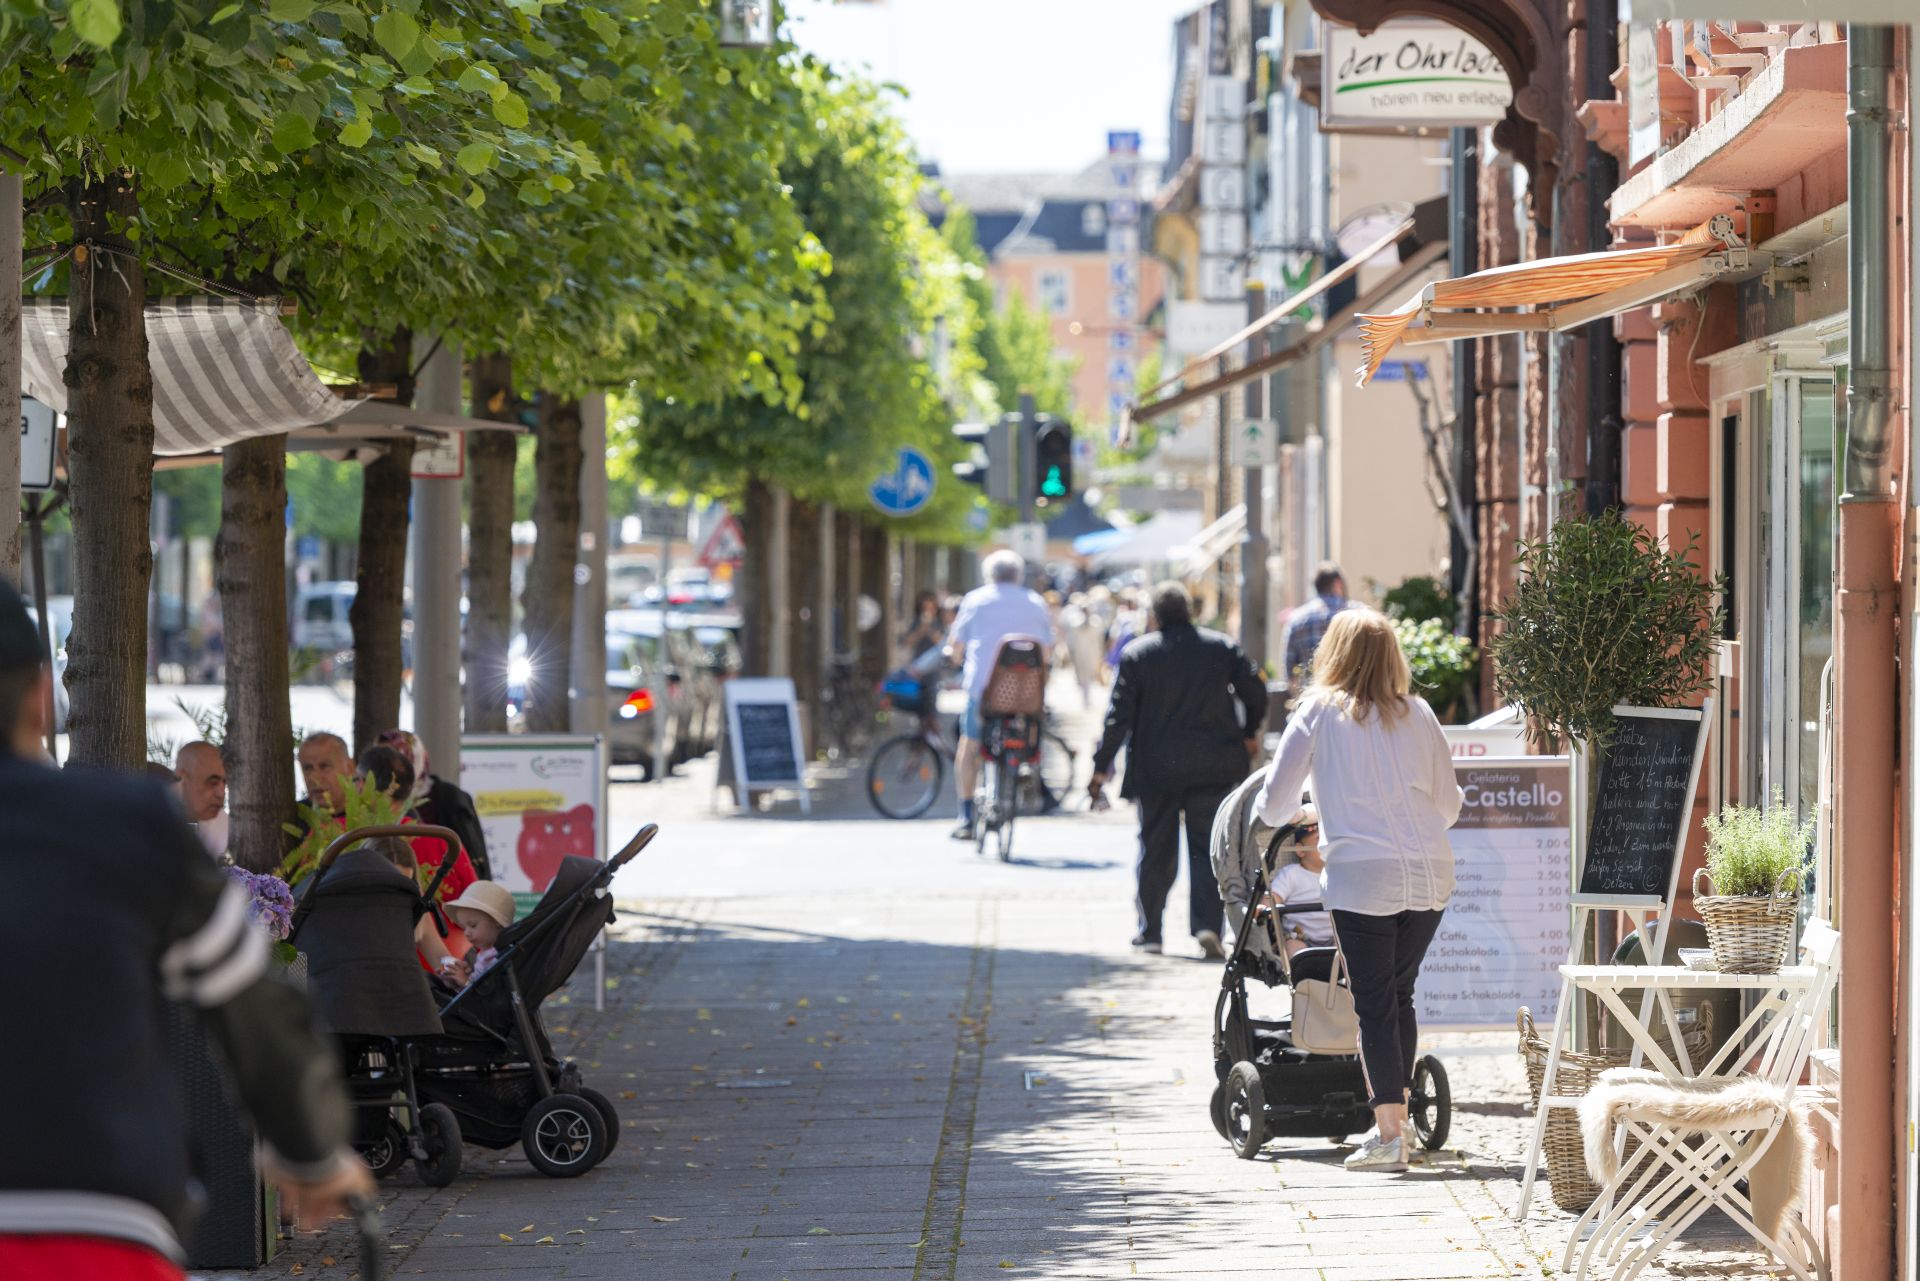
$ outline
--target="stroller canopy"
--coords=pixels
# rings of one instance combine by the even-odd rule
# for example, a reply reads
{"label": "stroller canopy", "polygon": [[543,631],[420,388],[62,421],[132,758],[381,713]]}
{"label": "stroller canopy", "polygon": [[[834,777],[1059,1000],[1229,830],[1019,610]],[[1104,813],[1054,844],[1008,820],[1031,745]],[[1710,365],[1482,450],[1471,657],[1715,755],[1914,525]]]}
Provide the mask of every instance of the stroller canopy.
{"label": "stroller canopy", "polygon": [[416,955],[412,930],[426,907],[413,880],[376,852],[362,847],[340,854],[328,869],[311,880],[303,897],[304,918],[294,942],[308,958],[309,987],[321,1017],[335,1034],[354,1036],[411,1037],[439,1034],[442,1029],[429,983]]}

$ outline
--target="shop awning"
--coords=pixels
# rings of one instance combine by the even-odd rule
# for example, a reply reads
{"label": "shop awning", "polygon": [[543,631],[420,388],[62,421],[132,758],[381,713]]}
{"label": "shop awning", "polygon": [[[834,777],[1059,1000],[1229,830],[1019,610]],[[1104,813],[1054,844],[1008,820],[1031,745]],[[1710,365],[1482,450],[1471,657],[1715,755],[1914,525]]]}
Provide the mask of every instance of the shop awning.
{"label": "shop awning", "polygon": [[1429,283],[1395,310],[1359,316],[1364,356],[1358,383],[1366,385],[1397,343],[1413,344],[1517,333],[1561,333],[1721,279],[1743,277],[1764,268],[1769,255],[1750,252],[1733,233],[1731,220],[1722,215],[1690,233],[1678,244],[1536,260]]}
{"label": "shop awning", "polygon": [[1172,549],[1170,554],[1182,576],[1191,577],[1205,573],[1240,545],[1247,531],[1247,516],[1245,504],[1235,506],[1220,518],[1200,531],[1190,542]]}
{"label": "shop awning", "polygon": [[[198,297],[148,302],[145,315],[154,391],[155,456],[200,462],[213,460],[224,445],[258,436],[287,435],[290,449],[335,450],[404,437],[434,439],[449,433],[478,430],[523,431],[519,425],[373,400],[342,398],[320,380],[285,329],[278,300],[233,300]],[[63,413],[67,406],[68,308],[65,299],[29,298],[23,302],[23,392]]]}
{"label": "shop awning", "polygon": [[[1435,229],[1436,221],[1443,225],[1444,201],[1426,203],[1398,227],[1273,308],[1266,315],[1189,364],[1179,374],[1145,393],[1150,398],[1183,381],[1183,389],[1134,407],[1123,417],[1122,434],[1130,432],[1131,422],[1161,417],[1195,402],[1217,396],[1310,355],[1334,339],[1361,313],[1379,308],[1388,299],[1398,296],[1415,280],[1445,256],[1449,244]],[[1401,259],[1386,278],[1357,297],[1353,303],[1296,336],[1292,342],[1227,372],[1218,372],[1217,362],[1253,337],[1290,316],[1355,275],[1374,258],[1398,245]],[[1211,372],[1216,375],[1196,383],[1185,381]]]}

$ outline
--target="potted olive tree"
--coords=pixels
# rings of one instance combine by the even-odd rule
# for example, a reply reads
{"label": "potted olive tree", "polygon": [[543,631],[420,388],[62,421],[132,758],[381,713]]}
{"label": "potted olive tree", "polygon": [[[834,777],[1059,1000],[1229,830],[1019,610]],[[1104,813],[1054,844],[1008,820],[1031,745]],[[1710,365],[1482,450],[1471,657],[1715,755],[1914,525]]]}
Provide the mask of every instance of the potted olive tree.
{"label": "potted olive tree", "polygon": [[1694,874],[1694,904],[1706,927],[1716,969],[1729,973],[1771,973],[1784,964],[1792,941],[1799,886],[1805,873],[1813,830],[1812,822],[1797,823],[1778,791],[1767,809],[1731,805],[1704,820],[1708,832],[1707,865]]}
{"label": "potted olive tree", "polygon": [[1561,519],[1543,540],[1520,542],[1516,556],[1517,586],[1506,608],[1491,613],[1497,631],[1489,644],[1497,690],[1526,714],[1529,739],[1553,752],[1570,742],[1583,750],[1591,774],[1613,734],[1616,705],[1661,708],[1684,706],[1710,686],[1722,616],[1717,603],[1725,578],[1708,579],[1694,562],[1696,539],[1676,553],[1662,547],[1653,532],[1613,512]]}

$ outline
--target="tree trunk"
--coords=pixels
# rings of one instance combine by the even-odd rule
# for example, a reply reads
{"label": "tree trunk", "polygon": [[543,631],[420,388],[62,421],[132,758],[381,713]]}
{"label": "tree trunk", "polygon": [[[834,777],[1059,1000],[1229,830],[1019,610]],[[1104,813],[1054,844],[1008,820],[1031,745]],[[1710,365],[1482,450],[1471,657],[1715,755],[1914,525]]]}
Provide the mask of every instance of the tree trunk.
{"label": "tree trunk", "polygon": [[856,526],[860,543],[860,595],[870,598],[881,608],[881,619],[872,629],[860,633],[857,608],[853,625],[859,637],[856,677],[860,688],[867,689],[878,685],[885,677],[891,658],[891,637],[889,629],[893,611],[888,607],[892,594],[888,539],[885,531],[876,524],[862,522]]}
{"label": "tree trunk", "polygon": [[[383,731],[398,727],[404,664],[402,640],[412,461],[416,444],[409,438],[390,441],[384,453],[363,465],[362,513],[358,539],[356,593],[348,615],[353,637],[354,708],[353,717],[353,750],[365,748]],[[381,346],[363,345],[358,357],[358,376],[363,383],[394,383],[398,390],[394,404],[410,408],[414,393],[411,333],[403,326],[381,337]]]}
{"label": "tree trunk", "polygon": [[791,607],[794,616],[793,647],[793,676],[798,704],[812,708],[810,723],[817,728],[821,723],[819,701],[824,663],[819,644],[819,630],[813,623],[819,604],[819,582],[818,531],[820,520],[832,518],[821,505],[794,500],[791,507],[787,565]]}
{"label": "tree trunk", "polygon": [[286,470],[285,437],[275,435],[230,444],[223,452],[221,521],[215,549],[216,585],[224,607],[226,738],[221,751],[229,779],[230,849],[236,862],[254,871],[276,870],[287,847],[283,825],[294,817],[293,733],[288,692],[290,685],[288,619],[281,605],[286,593],[285,548]]}
{"label": "tree trunk", "polygon": [[[476,431],[468,437],[468,608],[465,638],[465,726],[468,733],[505,732],[508,651],[512,633],[512,534],[516,445],[514,433],[502,431]],[[475,357],[471,366],[472,416],[504,422],[516,419],[509,354],[491,353]]]}
{"label": "tree trunk", "polygon": [[537,538],[521,596],[531,673],[527,688],[526,725],[534,732],[566,732],[570,726],[570,702],[574,573],[578,555],[580,511],[581,423],[579,402],[541,393],[537,430],[533,519]]}
{"label": "tree trunk", "polygon": [[9,428],[20,421],[21,369],[22,180],[19,174],[0,171],[0,422],[9,429],[0,430],[0,578],[18,586],[21,582],[21,434]]}
{"label": "tree trunk", "polygon": [[145,687],[146,601],[152,561],[149,527],[154,434],[152,380],[144,322],[145,285],[141,261],[121,231],[138,217],[138,198],[131,175],[115,172],[96,182],[70,184],[67,200],[75,247],[71,267],[69,355],[64,377],[68,389],[70,505],[74,537],[74,610],[65,679],[69,693],[70,762],[137,769],[146,756]]}
{"label": "tree trunk", "polygon": [[743,617],[742,659],[744,674],[765,676],[770,670],[769,564],[773,498],[767,482],[759,478],[750,478],[737,514],[741,524],[744,547],[741,564],[736,580],[738,598]]}

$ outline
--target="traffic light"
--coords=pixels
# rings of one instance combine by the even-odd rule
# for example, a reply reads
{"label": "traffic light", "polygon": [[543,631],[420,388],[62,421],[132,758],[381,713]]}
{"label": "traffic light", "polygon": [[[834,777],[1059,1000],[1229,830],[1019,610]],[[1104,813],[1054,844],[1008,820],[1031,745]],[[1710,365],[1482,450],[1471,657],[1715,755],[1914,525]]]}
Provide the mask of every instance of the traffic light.
{"label": "traffic light", "polygon": [[1067,502],[1073,492],[1073,438],[1070,424],[1041,414],[1037,419],[1034,443],[1033,495],[1036,506]]}
{"label": "traffic light", "polygon": [[963,423],[955,425],[954,434],[960,439],[978,447],[986,453],[984,463],[978,459],[953,465],[954,474],[962,482],[980,487],[992,502],[1012,505],[1019,501],[1019,487],[1016,479],[1019,461],[1020,422],[1018,415],[1008,415],[993,423]]}

